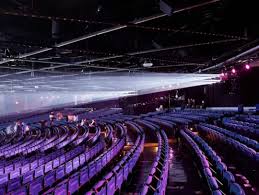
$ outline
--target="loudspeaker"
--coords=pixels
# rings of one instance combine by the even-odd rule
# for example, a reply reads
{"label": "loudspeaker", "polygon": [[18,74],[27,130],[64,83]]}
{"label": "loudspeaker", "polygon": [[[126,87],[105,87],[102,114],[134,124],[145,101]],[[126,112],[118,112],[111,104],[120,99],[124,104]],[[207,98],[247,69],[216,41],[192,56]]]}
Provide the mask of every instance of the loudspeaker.
{"label": "loudspeaker", "polygon": [[160,6],[160,10],[169,16],[171,16],[173,13],[173,9],[170,5],[170,3],[166,0],[160,0],[160,4],[159,2]]}
{"label": "loudspeaker", "polygon": [[240,114],[244,112],[244,106],[242,105],[238,105],[238,113],[240,113]]}
{"label": "loudspeaker", "polygon": [[256,114],[259,114],[259,104],[256,104]]}

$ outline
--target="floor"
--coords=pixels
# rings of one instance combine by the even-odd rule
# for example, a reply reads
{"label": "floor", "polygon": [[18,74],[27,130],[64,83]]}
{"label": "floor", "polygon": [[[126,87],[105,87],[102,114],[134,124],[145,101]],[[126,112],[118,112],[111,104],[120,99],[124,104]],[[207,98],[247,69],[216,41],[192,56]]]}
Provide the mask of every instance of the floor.
{"label": "floor", "polygon": [[[183,195],[188,194],[188,195],[197,194],[204,194],[204,186],[201,180],[197,170],[190,157],[183,148],[179,146],[174,140],[170,139],[170,165],[168,183],[166,191],[167,194],[179,194]],[[142,154],[135,168],[133,174],[129,178],[126,185],[123,188],[120,194],[124,194],[131,195],[136,194],[141,191],[144,182],[148,175],[152,165],[153,160],[156,156],[157,146],[155,143],[146,143]]]}

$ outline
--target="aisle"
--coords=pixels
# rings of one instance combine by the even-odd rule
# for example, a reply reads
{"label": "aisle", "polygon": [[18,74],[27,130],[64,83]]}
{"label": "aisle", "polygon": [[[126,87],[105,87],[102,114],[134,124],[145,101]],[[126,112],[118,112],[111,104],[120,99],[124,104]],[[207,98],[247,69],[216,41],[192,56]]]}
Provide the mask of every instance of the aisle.
{"label": "aisle", "polygon": [[152,163],[156,155],[157,149],[157,143],[146,143],[144,147],[143,153],[141,155],[139,160],[133,170],[133,171],[132,175],[128,178],[128,180],[126,184],[123,188],[121,192],[121,194],[133,194],[137,192],[140,192],[145,181],[148,175],[152,165]]}
{"label": "aisle", "polygon": [[203,186],[202,182],[197,171],[197,169],[194,165],[188,153],[188,151],[185,151],[182,147],[178,147],[174,140],[170,139],[170,145],[171,149],[170,152],[172,155],[170,155],[170,163],[168,183],[166,191],[167,194],[174,194],[178,195],[189,194],[187,195],[196,194],[205,194],[202,189],[204,189]]}

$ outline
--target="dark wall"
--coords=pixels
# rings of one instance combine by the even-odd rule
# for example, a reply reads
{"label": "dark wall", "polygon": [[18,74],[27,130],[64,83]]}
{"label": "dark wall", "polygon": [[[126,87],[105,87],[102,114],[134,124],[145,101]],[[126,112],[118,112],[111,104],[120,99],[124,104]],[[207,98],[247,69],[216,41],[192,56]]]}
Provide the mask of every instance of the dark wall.
{"label": "dark wall", "polygon": [[184,93],[186,97],[185,99],[192,98],[196,100],[198,105],[203,98],[206,102],[206,106],[237,106],[242,103],[245,106],[254,106],[259,103],[259,68],[254,68],[247,72],[243,71],[236,76],[228,79],[226,81],[211,85],[195,87],[192,88],[182,89],[180,93]]}

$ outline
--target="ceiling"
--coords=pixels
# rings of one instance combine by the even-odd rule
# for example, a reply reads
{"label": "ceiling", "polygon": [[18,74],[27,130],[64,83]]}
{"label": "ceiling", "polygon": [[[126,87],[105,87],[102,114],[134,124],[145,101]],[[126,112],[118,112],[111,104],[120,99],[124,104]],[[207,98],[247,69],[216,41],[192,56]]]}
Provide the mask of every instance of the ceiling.
{"label": "ceiling", "polygon": [[[0,2],[0,85],[8,84],[33,77],[36,81],[39,77],[60,76],[83,76],[87,74],[104,74],[112,72],[155,72],[192,73],[197,72],[218,73],[221,66],[231,65],[239,60],[258,60],[258,55],[259,29],[256,14],[256,6],[243,2],[231,0],[164,0],[167,4],[173,8],[174,13],[170,16],[161,11],[159,0],[132,0],[128,1],[110,0],[24,0],[6,0]],[[228,59],[253,48],[250,52],[236,58],[227,64],[223,63]],[[152,62],[154,66],[147,68],[142,66],[144,62]]]}

